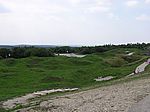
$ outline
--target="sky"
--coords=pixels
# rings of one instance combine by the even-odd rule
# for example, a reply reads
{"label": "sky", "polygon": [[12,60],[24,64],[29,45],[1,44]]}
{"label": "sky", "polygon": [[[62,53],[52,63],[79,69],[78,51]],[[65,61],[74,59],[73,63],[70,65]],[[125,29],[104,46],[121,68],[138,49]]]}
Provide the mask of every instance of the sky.
{"label": "sky", "polygon": [[5,45],[29,44],[52,45],[88,45],[88,46],[92,45],[115,44],[145,42],[150,42],[150,0],[0,0],[0,44]]}

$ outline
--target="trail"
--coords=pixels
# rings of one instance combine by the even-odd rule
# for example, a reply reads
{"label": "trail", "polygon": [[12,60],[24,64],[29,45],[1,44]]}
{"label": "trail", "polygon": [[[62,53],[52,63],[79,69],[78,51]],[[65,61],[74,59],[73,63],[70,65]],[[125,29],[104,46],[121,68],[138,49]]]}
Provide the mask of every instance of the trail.
{"label": "trail", "polygon": [[149,59],[137,67],[136,68],[134,71],[135,72],[130,74],[126,77],[129,77],[140,73],[144,72],[146,67],[150,64],[150,59]]}
{"label": "trail", "polygon": [[150,63],[150,59],[147,60],[147,61],[140,65],[136,68],[135,73],[137,74],[145,71],[145,69]]}
{"label": "trail", "polygon": [[150,112],[150,95],[149,95],[142,100],[136,104],[131,107],[128,112]]}
{"label": "trail", "polygon": [[149,78],[141,79],[136,80],[119,84],[114,85],[105,87],[102,87],[86,91],[83,91],[78,93],[52,98],[48,100],[41,102],[37,109],[32,109],[21,111],[19,112],[128,112],[129,108],[131,108],[132,105],[138,102],[150,93],[150,76]]}
{"label": "trail", "polygon": [[[128,112],[150,112],[150,95],[149,95],[142,100],[137,103],[130,108]],[[144,71],[146,66],[150,64],[150,59],[147,59],[149,60],[138,67],[137,68],[135,71],[135,73],[139,73]]]}
{"label": "trail", "polygon": [[28,94],[24,96],[19,97],[8,100],[3,103],[3,108],[7,109],[11,109],[16,108],[17,105],[28,105],[29,104],[28,100],[38,97],[46,95],[52,93],[61,92],[74,91],[79,89],[77,88],[73,88],[71,89],[55,89],[42,91],[38,91],[33,93]]}

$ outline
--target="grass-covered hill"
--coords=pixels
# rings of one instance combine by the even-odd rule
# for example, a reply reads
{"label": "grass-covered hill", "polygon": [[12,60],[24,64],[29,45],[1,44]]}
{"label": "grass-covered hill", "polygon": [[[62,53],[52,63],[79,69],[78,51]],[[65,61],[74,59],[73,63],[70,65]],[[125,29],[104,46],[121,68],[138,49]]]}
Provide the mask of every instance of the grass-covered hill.
{"label": "grass-covered hill", "polygon": [[[115,78],[114,80],[125,76],[133,72],[136,67],[137,66],[143,62],[147,57],[148,56],[144,56],[140,49],[127,49],[123,48],[121,49],[114,49],[103,53],[91,54],[90,54],[83,58],[71,58],[62,56],[48,57],[30,57],[18,59],[11,58],[5,59],[1,59],[0,62],[0,101],[8,99],[14,97],[24,95],[24,94],[40,90],[59,88],[69,88],[76,87],[81,88],[94,85],[104,83],[102,82],[95,82],[94,78],[96,78],[100,76],[114,76]],[[130,56],[127,56],[127,51],[130,52],[134,52],[134,54]]]}

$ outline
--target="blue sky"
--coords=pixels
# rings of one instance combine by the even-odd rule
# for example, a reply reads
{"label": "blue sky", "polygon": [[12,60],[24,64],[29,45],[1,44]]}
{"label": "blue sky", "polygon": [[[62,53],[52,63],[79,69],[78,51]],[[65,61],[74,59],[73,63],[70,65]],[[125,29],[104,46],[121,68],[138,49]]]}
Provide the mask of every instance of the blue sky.
{"label": "blue sky", "polygon": [[43,44],[66,45],[90,45],[113,44],[127,43],[146,42],[150,42],[150,0],[0,0],[0,44]]}

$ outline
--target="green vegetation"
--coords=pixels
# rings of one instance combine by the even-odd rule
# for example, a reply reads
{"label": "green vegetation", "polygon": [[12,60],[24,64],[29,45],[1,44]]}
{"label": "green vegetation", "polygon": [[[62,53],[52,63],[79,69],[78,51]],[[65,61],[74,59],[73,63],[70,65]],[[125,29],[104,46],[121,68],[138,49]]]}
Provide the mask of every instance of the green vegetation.
{"label": "green vegetation", "polygon": [[[0,46],[0,59],[7,58],[24,58],[33,56],[40,57],[50,57],[54,56],[55,52],[57,54],[64,53],[68,53],[85,54],[102,53],[116,49],[139,49],[145,51],[146,49],[146,52],[143,52],[147,55],[150,55],[150,43],[145,43],[139,44],[141,43],[133,44],[132,43],[130,44],[112,45],[111,44],[99,46],[84,46],[80,47],[62,46],[49,47],[35,46],[4,46]],[[128,61],[135,61],[131,59],[134,59],[139,58],[138,56],[135,58],[131,58],[123,57]]]}
{"label": "green vegetation", "polygon": [[[121,48],[119,49],[115,49],[107,51],[103,53],[100,53],[90,54],[83,58],[70,58],[61,56],[53,57],[30,57],[18,59],[13,58],[1,59],[0,62],[0,101],[8,99],[14,97],[24,95],[24,94],[40,90],[59,88],[71,88],[76,87],[81,88],[99,84],[101,84],[104,82],[95,82],[94,79],[100,76],[114,76],[115,78],[114,80],[125,76],[129,74],[140,64],[147,58],[146,56],[142,55],[141,50],[137,49],[129,49]],[[129,61],[123,58],[125,57],[122,56],[126,56],[126,50],[130,51],[131,52],[135,52],[134,56],[128,56],[134,61]]]}

